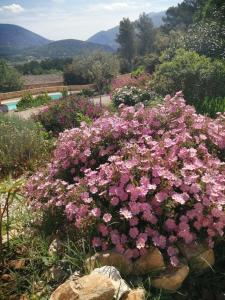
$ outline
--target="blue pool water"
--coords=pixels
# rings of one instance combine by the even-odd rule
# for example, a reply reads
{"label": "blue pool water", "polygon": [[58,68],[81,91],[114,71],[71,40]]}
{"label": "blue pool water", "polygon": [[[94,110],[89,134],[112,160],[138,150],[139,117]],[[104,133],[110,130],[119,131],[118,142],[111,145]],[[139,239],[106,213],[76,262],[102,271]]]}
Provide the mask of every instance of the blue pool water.
{"label": "blue pool water", "polygon": [[[19,101],[15,101],[17,102],[10,102],[5,104],[7,105],[9,110],[16,110],[17,108],[17,106],[16,106]],[[58,100],[62,97],[62,93],[58,92],[59,93],[52,93],[48,95],[53,99],[51,100]]]}

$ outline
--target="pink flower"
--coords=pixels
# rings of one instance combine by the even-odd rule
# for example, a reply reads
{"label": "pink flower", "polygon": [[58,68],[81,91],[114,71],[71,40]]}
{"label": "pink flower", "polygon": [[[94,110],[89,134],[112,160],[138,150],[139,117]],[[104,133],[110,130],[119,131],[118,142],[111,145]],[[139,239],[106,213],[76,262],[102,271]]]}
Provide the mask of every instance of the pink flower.
{"label": "pink flower", "polygon": [[160,192],[156,194],[155,197],[157,201],[161,203],[162,202],[168,197],[168,194],[164,192]]}
{"label": "pink flower", "polygon": [[177,193],[175,193],[172,195],[172,199],[176,202],[180,204],[184,204],[189,198],[189,196],[185,193],[181,194]]}
{"label": "pink flower", "polygon": [[100,217],[101,214],[101,210],[99,208],[95,208],[91,210],[91,214],[95,217]]}
{"label": "pink flower", "polygon": [[107,223],[111,221],[112,217],[112,215],[108,213],[107,213],[103,215],[103,220]]}
{"label": "pink flower", "polygon": [[171,265],[175,267],[177,267],[179,265],[179,261],[177,257],[175,256],[171,256],[170,259]]}
{"label": "pink flower", "polygon": [[129,234],[131,237],[132,238],[134,239],[138,236],[139,232],[137,228],[136,227],[132,227],[131,229],[130,227]]}
{"label": "pink flower", "polygon": [[101,239],[97,237],[94,237],[92,241],[92,245],[95,249],[96,248],[101,246]]}
{"label": "pink flower", "polygon": [[111,204],[114,206],[117,206],[119,203],[119,199],[117,197],[113,197],[111,200]]}
{"label": "pink flower", "polygon": [[167,219],[165,223],[165,226],[168,231],[172,231],[176,229],[177,226],[176,225],[175,221],[172,219]]}
{"label": "pink flower", "polygon": [[147,234],[140,234],[137,240],[136,245],[137,249],[139,249],[139,250],[143,248],[145,248],[145,246],[147,239]]}
{"label": "pink flower", "polygon": [[129,210],[125,208],[121,208],[120,210],[120,214],[126,219],[131,219],[132,218],[132,214]]}

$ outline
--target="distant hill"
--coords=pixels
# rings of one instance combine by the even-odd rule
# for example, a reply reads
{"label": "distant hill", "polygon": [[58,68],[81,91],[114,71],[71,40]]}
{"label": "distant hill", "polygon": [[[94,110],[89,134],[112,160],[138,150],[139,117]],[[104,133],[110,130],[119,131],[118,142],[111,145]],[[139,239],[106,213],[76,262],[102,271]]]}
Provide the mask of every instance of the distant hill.
{"label": "distant hill", "polygon": [[51,41],[41,36],[21,27],[16,25],[6,24],[0,24],[0,57],[12,58],[19,57],[47,58],[48,57],[52,58],[57,57],[70,57],[81,54],[98,50],[113,52],[113,50],[110,46],[84,41],[69,39],[62,40],[58,41]]}
{"label": "distant hill", "polygon": [[72,57],[74,56],[99,50],[109,52],[113,52],[113,49],[111,47],[94,43],[82,41],[81,40],[69,39],[65,39],[67,40],[62,40],[54,42],[52,42],[44,46],[36,48],[27,49],[25,53],[26,53],[27,56],[33,56],[38,58],[41,57],[48,57],[52,58],[63,57]]}
{"label": "distant hill", "polygon": [[[89,42],[96,43],[104,45],[107,45],[111,47],[115,50],[118,48],[118,45],[115,40],[116,40],[116,37],[119,31],[119,26],[117,26],[113,28],[106,31],[101,31],[97,33],[91,37],[87,40]],[[152,12],[148,14],[151,18],[155,27],[158,27],[163,24],[163,20],[161,19],[165,16],[165,12],[163,11],[161,12]]]}
{"label": "distant hill", "polygon": [[47,39],[22,27],[16,25],[8,24],[0,24],[0,47],[11,47],[26,48],[36,46],[42,46],[47,44],[51,41]]}

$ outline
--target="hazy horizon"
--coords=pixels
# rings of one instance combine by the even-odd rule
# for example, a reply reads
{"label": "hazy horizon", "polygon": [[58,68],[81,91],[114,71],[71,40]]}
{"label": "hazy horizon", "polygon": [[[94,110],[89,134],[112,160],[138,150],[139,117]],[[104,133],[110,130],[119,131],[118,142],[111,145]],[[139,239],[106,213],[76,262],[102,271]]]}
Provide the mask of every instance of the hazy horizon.
{"label": "hazy horizon", "polygon": [[79,0],[75,1],[71,0],[51,0],[47,1],[41,0],[37,1],[33,0],[22,0],[14,2],[7,0],[0,0],[0,23],[19,25],[51,40],[68,39],[76,39],[85,40],[99,31],[109,29],[119,24],[119,21],[124,17],[128,17],[132,20],[136,20],[141,12],[157,12],[166,10],[169,7],[175,5],[182,1],[178,0],[116,0],[108,2],[101,0]]}

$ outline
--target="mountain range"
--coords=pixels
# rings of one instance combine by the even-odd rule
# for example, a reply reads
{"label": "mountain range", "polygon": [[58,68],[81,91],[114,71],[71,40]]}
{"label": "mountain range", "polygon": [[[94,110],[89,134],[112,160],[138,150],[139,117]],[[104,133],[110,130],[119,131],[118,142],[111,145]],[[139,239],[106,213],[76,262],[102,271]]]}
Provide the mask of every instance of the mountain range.
{"label": "mountain range", "polygon": [[[106,31],[101,31],[90,37],[87,41],[104,45],[108,45],[109,46],[115,50],[118,48],[118,44],[116,42],[116,37],[119,32],[119,26],[114,27]],[[163,11],[161,12],[152,12],[147,15],[152,19],[152,21],[155,27],[159,27],[163,22],[163,17],[165,16],[165,12]]]}
{"label": "mountain range", "polygon": [[79,54],[87,52],[91,52],[99,50],[110,52],[114,51],[110,46],[84,41],[73,39],[68,39],[56,41],[52,41],[45,38],[33,32],[19,26],[10,24],[0,24],[0,57],[12,58],[15,57],[28,57],[39,58],[48,57],[52,58],[61,57],[72,57]]}
{"label": "mountain range", "polygon": [[[119,31],[119,25],[106,31],[100,31],[86,41],[84,41],[73,39],[68,39],[56,41],[52,41],[41,36],[31,31],[19,26],[10,24],[0,24],[0,57],[11,58],[23,58],[25,57],[40,58],[72,57],[80,54],[94,52],[92,51],[100,50],[108,52],[115,52],[119,46],[116,42],[116,37]],[[154,26],[157,27],[162,24],[162,19],[166,12],[159,12],[157,13],[149,13],[149,15],[152,19]]]}

